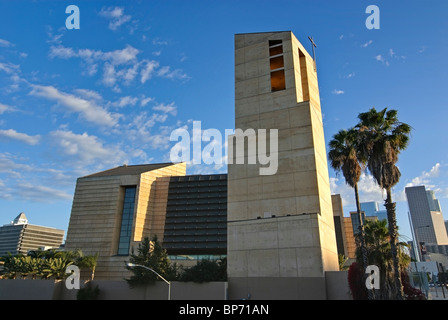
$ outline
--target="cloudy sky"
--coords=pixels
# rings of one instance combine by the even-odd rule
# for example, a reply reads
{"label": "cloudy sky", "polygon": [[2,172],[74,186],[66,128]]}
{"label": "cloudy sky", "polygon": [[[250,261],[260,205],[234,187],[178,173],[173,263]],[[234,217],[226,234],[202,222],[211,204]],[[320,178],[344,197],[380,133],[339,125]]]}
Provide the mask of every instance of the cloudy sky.
{"label": "cloudy sky", "polygon": [[[371,1],[350,0],[341,2],[329,1],[256,0],[196,1],[73,1],[80,11],[80,29],[66,29],[66,1],[13,1],[0,0],[0,61],[0,224],[6,224],[23,210],[31,222],[67,230],[76,178],[126,163],[137,164],[169,161],[169,152],[174,143],[168,139],[175,128],[191,129],[194,121],[201,121],[202,129],[234,129],[234,33],[291,30],[311,53],[308,37],[312,35],[317,45],[316,54],[326,142],[338,131],[355,125],[358,113],[367,111],[370,107],[398,109],[400,119],[413,127],[412,138],[408,149],[401,154],[398,164],[402,173],[401,181],[394,189],[400,232],[410,238],[404,187],[423,184],[435,191],[443,209],[448,212],[448,161],[446,123],[447,118],[448,24],[445,14],[448,8],[446,1],[406,2],[393,1],[377,3],[380,10],[380,30],[366,29],[366,8]],[[353,192],[345,183],[344,178],[330,170],[332,192],[342,194],[346,214],[355,208]],[[361,201],[383,201],[383,195],[367,172],[360,182]],[[188,166],[188,173],[205,173],[226,172],[225,166]]]}

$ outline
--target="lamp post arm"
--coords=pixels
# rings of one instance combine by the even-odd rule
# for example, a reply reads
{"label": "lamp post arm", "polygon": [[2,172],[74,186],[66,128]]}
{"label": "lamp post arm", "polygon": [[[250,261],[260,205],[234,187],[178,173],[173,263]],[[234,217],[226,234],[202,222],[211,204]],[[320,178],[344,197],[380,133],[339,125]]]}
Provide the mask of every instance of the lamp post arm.
{"label": "lamp post arm", "polygon": [[171,283],[154,270],[153,269],[146,266],[137,264],[129,263],[126,265],[129,267],[141,267],[149,270],[153,272],[154,273],[164,281],[168,284],[170,284]]}
{"label": "lamp post arm", "polygon": [[130,267],[141,267],[149,270],[156,274],[159,277],[166,283],[168,284],[168,300],[171,300],[171,282],[167,280],[154,270],[153,269],[143,265],[135,264],[131,263],[127,263],[127,266]]}

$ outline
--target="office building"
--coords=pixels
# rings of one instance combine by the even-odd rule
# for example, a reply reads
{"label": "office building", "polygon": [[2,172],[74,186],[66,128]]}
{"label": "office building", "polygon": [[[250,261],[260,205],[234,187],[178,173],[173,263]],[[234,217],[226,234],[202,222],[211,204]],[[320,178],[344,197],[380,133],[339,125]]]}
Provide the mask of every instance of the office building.
{"label": "office building", "polygon": [[434,192],[430,190],[426,190],[425,186],[417,186],[415,187],[406,187],[405,191],[407,198],[411,220],[412,228],[418,242],[423,242],[427,245],[431,244],[442,245],[448,245],[448,238],[445,223],[439,202],[435,197]]}
{"label": "office building", "polygon": [[374,201],[370,201],[368,202],[362,202],[360,203],[361,207],[361,210],[364,211],[366,216],[369,217],[378,217],[378,220],[381,220],[386,219],[387,222],[387,210],[384,209],[380,211],[378,202]]}
{"label": "office building", "polygon": [[[360,227],[361,226],[360,219],[358,212],[350,212],[350,216],[353,232],[354,235],[357,235],[360,231],[361,230]],[[367,216],[365,212],[363,211],[361,211],[361,215],[363,223],[363,225],[365,225],[367,221],[375,221],[379,220],[377,216]]]}
{"label": "office building", "polygon": [[0,256],[6,255],[9,253],[13,255],[20,254],[26,254],[31,250],[57,248],[61,246],[64,236],[64,230],[57,229],[49,227],[34,225],[29,223],[26,215],[22,212],[9,224],[0,227]]}

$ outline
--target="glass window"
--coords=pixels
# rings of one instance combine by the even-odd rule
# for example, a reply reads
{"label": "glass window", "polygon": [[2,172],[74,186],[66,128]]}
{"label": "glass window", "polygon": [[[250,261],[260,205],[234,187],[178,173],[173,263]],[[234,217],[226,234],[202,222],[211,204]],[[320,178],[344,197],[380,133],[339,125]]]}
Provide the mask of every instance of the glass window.
{"label": "glass window", "polygon": [[273,92],[286,89],[285,79],[284,64],[283,55],[282,40],[270,40],[269,43],[270,66],[271,74],[271,91]]}
{"label": "glass window", "polygon": [[118,246],[118,250],[117,255],[128,255],[129,253],[131,235],[133,219],[134,208],[135,204],[136,186],[130,187],[125,187],[124,203],[123,206],[121,224],[119,241]]}

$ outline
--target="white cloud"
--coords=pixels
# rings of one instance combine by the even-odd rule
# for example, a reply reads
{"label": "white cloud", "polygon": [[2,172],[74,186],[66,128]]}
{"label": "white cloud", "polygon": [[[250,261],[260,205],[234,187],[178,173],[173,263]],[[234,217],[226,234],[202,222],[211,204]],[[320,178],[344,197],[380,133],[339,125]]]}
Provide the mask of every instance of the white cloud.
{"label": "white cloud", "polygon": [[154,38],[152,42],[154,46],[155,45],[160,45],[158,46],[164,45],[168,45],[168,41],[164,40],[162,40],[159,38],[155,38],[155,40]]}
{"label": "white cloud", "polygon": [[16,108],[13,107],[5,104],[0,103],[0,115],[6,112],[12,112],[16,111]]}
{"label": "white cloud", "polygon": [[78,113],[86,121],[100,125],[111,127],[117,125],[119,116],[118,114],[114,114],[107,111],[96,103],[96,101],[87,99],[60,91],[52,86],[32,85],[33,90],[29,93],[32,95],[43,97],[47,99],[56,101],[60,104],[65,107],[67,111]]}
{"label": "white cloud", "polygon": [[162,114],[154,113],[150,115],[146,112],[141,112],[140,114],[134,117],[132,121],[128,126],[127,135],[131,141],[137,141],[139,145],[144,144],[148,144],[152,148],[159,148],[163,146],[167,145],[172,130],[168,131],[167,126],[164,126],[157,128],[157,133],[152,132],[153,127],[158,123],[163,123],[167,120],[168,116],[167,114]]}
{"label": "white cloud", "polygon": [[127,156],[118,146],[105,147],[97,136],[87,134],[86,132],[82,134],[76,134],[71,131],[65,130],[57,130],[50,133],[50,137],[52,141],[56,146],[60,152],[61,155],[68,158],[74,162],[84,166],[94,163],[99,162],[105,165],[113,165],[121,163],[126,160]]}
{"label": "white cloud", "polygon": [[427,48],[427,46],[423,46],[419,48],[421,49],[418,50],[418,54],[419,52],[420,54],[425,52]]}
{"label": "white cloud", "polygon": [[118,50],[104,52],[100,50],[82,49],[76,50],[59,45],[60,46],[51,46],[49,54],[50,58],[59,58],[66,59],[75,58],[80,58],[88,62],[92,63],[95,61],[105,61],[109,62],[113,65],[116,66],[133,62],[137,61],[137,56],[140,52],[139,50],[129,45],[128,45],[123,49],[116,49]]}
{"label": "white cloud", "polygon": [[375,60],[380,62],[386,65],[387,66],[389,66],[389,62],[380,54],[376,56],[375,55]]}
{"label": "white cloud", "polygon": [[378,61],[383,62],[386,60],[382,57],[381,53],[380,55],[375,56],[375,59]]}
{"label": "white cloud", "polygon": [[0,173],[5,173],[16,179],[21,177],[21,173],[27,171],[31,171],[32,169],[31,165],[18,163],[17,162],[16,156],[12,155],[8,153],[0,153]]}
{"label": "white cloud", "polygon": [[144,107],[145,106],[150,102],[154,100],[154,98],[148,97],[143,96],[140,101],[140,106]]}
{"label": "white cloud", "polygon": [[171,115],[176,116],[177,112],[177,108],[174,102],[173,102],[169,104],[159,104],[153,107],[153,110],[160,111],[171,114]]}
{"label": "white cloud", "polygon": [[102,8],[100,12],[99,11],[99,15],[105,18],[110,20],[109,23],[109,29],[116,31],[119,27],[125,23],[130,21],[132,17],[129,15],[125,15],[124,13],[124,9],[121,7],[109,7],[107,8]]}
{"label": "white cloud", "polygon": [[[144,84],[155,75],[161,77],[170,79],[183,80],[189,79],[188,75],[180,69],[173,70],[168,66],[159,67],[159,62],[147,59],[139,60],[137,56],[141,51],[129,45],[123,49],[105,52],[100,50],[82,49],[77,50],[60,45],[50,47],[49,58],[58,58],[65,59],[78,58],[82,60],[81,66],[86,70],[82,73],[91,76],[97,73],[99,67],[99,63],[103,63],[102,83],[107,86],[119,89],[116,85],[121,81],[128,86],[139,76],[140,82]],[[9,70],[12,68],[5,65],[5,69]],[[0,71],[2,67],[0,64]]]}
{"label": "white cloud", "polygon": [[12,47],[15,45],[9,41],[2,39],[0,39],[0,47]]}
{"label": "white cloud", "polygon": [[116,74],[115,67],[109,63],[106,63],[103,68],[103,76],[102,81],[104,85],[109,86],[114,86],[117,80],[117,76]]}
{"label": "white cloud", "polygon": [[141,83],[143,84],[152,77],[152,76],[156,69],[159,65],[159,63],[155,61],[151,60],[152,61],[147,60],[144,60],[143,62],[144,66],[141,71]]}
{"label": "white cloud", "polygon": [[355,76],[355,72],[353,72],[344,77],[348,79],[354,77]]}
{"label": "white cloud", "polygon": [[148,112],[143,112],[136,116],[135,116],[131,124],[130,123],[130,127],[134,127],[137,128],[137,132],[141,134],[143,136],[145,136],[149,134],[149,129],[153,127],[157,122],[161,123],[165,122],[168,117],[168,115],[164,114],[159,114],[155,113],[148,116]]}
{"label": "white cloud", "polygon": [[370,40],[369,41],[361,45],[362,48],[365,48],[372,44],[373,42],[374,41]]}
{"label": "white cloud", "polygon": [[27,134],[18,132],[16,130],[12,129],[7,129],[9,130],[0,130],[0,137],[3,137],[9,139],[18,141],[23,142],[30,145],[34,145],[38,144],[40,139],[40,135],[31,136]]}
{"label": "white cloud", "polygon": [[[51,26],[47,26],[47,35],[49,39],[46,42],[50,44],[58,44],[62,43],[62,40],[61,40],[64,35],[63,33],[55,34],[53,33],[53,29]],[[64,28],[60,28],[59,31],[64,30],[66,29]]]}
{"label": "white cloud", "polygon": [[188,75],[184,73],[181,69],[176,69],[172,71],[170,67],[169,66],[165,66],[161,68],[160,68],[157,73],[158,76],[170,79],[188,79]]}
{"label": "white cloud", "polygon": [[[380,202],[384,200],[384,195],[382,190],[376,183],[373,177],[364,173],[363,172],[358,183],[358,187],[360,202],[376,201],[380,201]],[[349,186],[345,181],[344,177],[330,178],[330,187],[332,194],[340,194],[343,202],[343,206],[356,206],[354,189]]]}
{"label": "white cloud", "polygon": [[121,108],[129,106],[135,106],[137,103],[139,99],[137,97],[125,96],[123,97],[122,97],[117,101],[111,103],[111,106]]}
{"label": "white cloud", "polygon": [[18,65],[13,64],[8,62],[6,63],[1,63],[0,61],[0,71],[2,71],[8,74],[15,74],[20,71],[20,66]]}
{"label": "white cloud", "polygon": [[331,92],[336,95],[340,95],[346,93],[342,90],[335,89]]}
{"label": "white cloud", "polygon": [[406,184],[406,187],[425,185],[429,187],[435,187],[432,183],[432,179],[438,177],[440,173],[440,163],[436,163],[428,172],[424,171],[423,171],[421,175],[412,179],[412,181]]}
{"label": "white cloud", "polygon": [[17,184],[16,189],[14,192],[14,195],[22,199],[35,201],[42,202],[46,202],[51,201],[55,199],[59,199],[66,200],[72,199],[73,196],[62,190],[54,188],[46,187],[48,186],[37,185],[33,183],[26,182]]}
{"label": "white cloud", "polygon": [[389,55],[392,57],[396,56],[395,55],[395,53],[393,49],[391,49],[393,48],[389,49]]}
{"label": "white cloud", "polygon": [[85,89],[76,89],[75,92],[84,98],[94,100],[100,102],[103,100],[102,96],[97,92],[93,90]]}
{"label": "white cloud", "polygon": [[51,45],[49,54],[50,58],[56,58],[54,57],[65,59],[73,58],[78,56],[78,54],[71,48],[64,47],[60,45],[61,46],[52,46]]}

